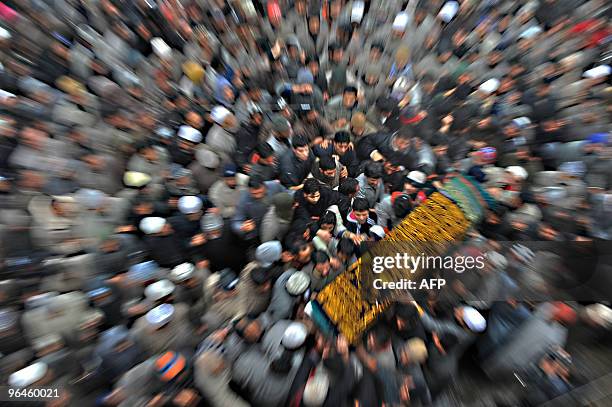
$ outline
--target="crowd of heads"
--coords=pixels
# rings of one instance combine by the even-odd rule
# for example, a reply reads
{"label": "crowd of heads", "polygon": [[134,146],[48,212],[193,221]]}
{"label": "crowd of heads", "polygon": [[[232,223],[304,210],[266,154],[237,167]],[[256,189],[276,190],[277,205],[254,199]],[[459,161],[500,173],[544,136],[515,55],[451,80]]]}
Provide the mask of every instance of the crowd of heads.
{"label": "crowd of heads", "polygon": [[[514,401],[534,406],[570,392],[588,372],[577,370],[568,351],[568,334],[588,332],[593,338],[609,338],[612,326],[610,265],[589,255],[612,237],[612,182],[610,4],[602,0],[405,1],[397,0],[136,0],[62,1],[0,1],[0,384],[14,387],[53,386],[62,389],[55,405],[164,406],[369,406],[432,405],[449,393],[465,369],[467,353],[492,381],[516,377],[529,388]],[[471,177],[494,201],[450,255],[487,255],[487,267],[449,277],[446,288],[406,296],[391,305],[353,344],[329,326],[311,300],[377,242],[457,175]],[[559,243],[550,250],[529,244],[535,242]]]}

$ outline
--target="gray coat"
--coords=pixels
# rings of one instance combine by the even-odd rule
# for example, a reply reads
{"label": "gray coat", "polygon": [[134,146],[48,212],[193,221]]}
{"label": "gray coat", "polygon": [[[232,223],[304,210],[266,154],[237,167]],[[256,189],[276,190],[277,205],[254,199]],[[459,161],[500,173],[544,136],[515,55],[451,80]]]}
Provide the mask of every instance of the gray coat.
{"label": "gray coat", "polygon": [[299,298],[288,293],[285,287],[286,283],[289,279],[296,271],[295,269],[290,269],[286,271],[278,278],[273,287],[271,301],[266,313],[272,323],[284,319],[288,318],[292,315],[293,308]]}
{"label": "gray coat", "polygon": [[220,179],[211,186],[208,192],[208,197],[214,205],[216,207],[221,211],[221,215],[225,218],[231,218],[234,214],[242,188],[237,187],[232,189],[228,186],[223,179]]}
{"label": "gray coat", "polygon": [[551,303],[544,303],[538,307],[531,317],[520,326],[509,341],[495,352],[489,359],[483,362],[483,368],[488,375],[494,376],[519,370],[526,368],[535,360],[542,356],[551,346],[557,345],[563,347],[567,339],[568,331],[565,327],[557,322],[550,321]]}

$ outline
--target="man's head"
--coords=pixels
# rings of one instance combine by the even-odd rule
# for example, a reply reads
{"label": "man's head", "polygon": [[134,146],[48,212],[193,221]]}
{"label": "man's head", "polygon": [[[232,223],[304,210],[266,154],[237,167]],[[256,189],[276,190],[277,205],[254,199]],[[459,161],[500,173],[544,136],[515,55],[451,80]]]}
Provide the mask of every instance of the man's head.
{"label": "man's head", "polygon": [[351,239],[347,238],[341,238],[338,243],[337,248],[337,253],[336,255],[339,260],[343,262],[347,261],[351,259],[355,252],[355,245]]}
{"label": "man's head", "polygon": [[405,127],[400,130],[392,140],[392,147],[396,150],[401,151],[405,151],[410,147],[411,141],[413,137],[413,131],[410,129]]}
{"label": "man's head", "polygon": [[292,140],[292,144],[294,155],[301,161],[307,161],[310,155],[310,150],[308,144],[308,140],[302,135],[296,135]]}
{"label": "man's head", "polygon": [[424,185],[426,181],[426,174],[420,171],[411,171],[406,177],[404,187],[404,191],[410,194],[418,192]]}
{"label": "man's head", "polygon": [[305,62],[305,66],[309,69],[313,76],[315,76],[318,74],[320,67],[319,60],[317,56],[315,55],[309,55],[311,56],[307,56]]}
{"label": "man's head", "polygon": [[417,308],[413,304],[405,303],[399,303],[396,305],[395,314],[396,320],[395,320],[397,331],[404,331],[412,328],[416,326],[419,322],[419,316]]}
{"label": "man's head", "polygon": [[379,323],[370,331],[368,335],[367,342],[369,349],[374,351],[384,349],[388,346],[391,340],[391,332],[385,324]]}
{"label": "man's head", "polygon": [[384,48],[383,44],[379,42],[376,42],[371,45],[369,56],[370,56],[370,60],[378,60],[382,55]]}
{"label": "man's head", "polygon": [[337,63],[341,62],[342,59],[344,55],[344,50],[341,45],[337,43],[334,43],[329,46],[329,52],[331,56],[332,61]]}
{"label": "man's head", "polygon": [[320,189],[321,191],[321,185],[315,178],[309,178],[305,180],[302,191],[304,195],[305,200],[310,204],[315,205],[319,200],[321,196]]}
{"label": "man's head", "polygon": [[332,211],[328,210],[319,221],[319,229],[324,230],[328,232],[333,233],[337,223],[336,214]]}
{"label": "man's head", "polygon": [[398,67],[402,67],[406,66],[409,62],[410,55],[410,51],[408,46],[401,46],[396,50],[395,57],[395,62]]}
{"label": "man's head", "polygon": [[319,160],[319,167],[321,174],[322,174],[327,177],[333,177],[336,175],[336,171],[337,169],[335,160],[331,157],[326,155],[326,156],[321,157]]}
{"label": "man's head", "polygon": [[357,112],[352,115],[350,123],[350,129],[351,133],[357,137],[360,137],[364,135],[366,128],[366,124],[367,122],[365,114],[361,112]]}
{"label": "man's head", "polygon": [[229,188],[234,189],[236,188],[236,175],[237,169],[234,163],[229,163],[224,166],[223,173],[223,179],[225,183]]}
{"label": "man's head", "polygon": [[264,198],[266,194],[266,187],[264,183],[262,178],[257,176],[252,176],[249,180],[248,186],[251,197],[256,200],[260,200]]}
{"label": "man's head", "polygon": [[235,327],[237,332],[249,343],[255,343],[259,341],[263,332],[263,328],[261,322],[253,317],[249,315],[244,317],[237,322]]}
{"label": "man's head", "polygon": [[334,153],[339,154],[337,155],[342,156],[348,151],[350,144],[350,134],[345,131],[340,131],[336,133],[335,132],[333,144],[334,148]]}
{"label": "man's head", "polygon": [[348,86],[344,88],[342,99],[342,103],[344,107],[351,108],[356,104],[357,98],[357,88],[353,86]]}
{"label": "man's head", "polygon": [[315,251],[312,255],[312,259],[314,266],[315,271],[319,273],[322,276],[327,276],[331,269],[329,256],[323,251]]}
{"label": "man's head", "polygon": [[291,126],[287,119],[281,115],[275,115],[272,120],[272,129],[276,137],[280,139],[288,139],[291,135]]}
{"label": "man's head", "polygon": [[258,126],[263,122],[263,115],[259,109],[257,110],[252,110],[250,114],[249,115],[249,120],[253,125]]}
{"label": "man's head", "polygon": [[359,190],[359,182],[354,178],[347,178],[339,185],[338,192],[343,195],[351,198],[355,197]]}
{"label": "man's head", "polygon": [[392,113],[393,113],[397,106],[397,101],[389,97],[379,97],[376,102],[376,107],[382,117],[390,117]]}
{"label": "man's head", "polygon": [[370,209],[368,201],[364,198],[355,198],[352,205],[353,214],[356,220],[360,224],[365,224],[369,216],[369,209]]}
{"label": "man's head", "polygon": [[434,134],[431,140],[430,144],[435,155],[439,157],[445,156],[448,150],[448,144],[449,142],[448,137],[442,134]]}
{"label": "man's head", "polygon": [[309,16],[308,21],[308,28],[310,33],[313,34],[318,34],[320,29],[320,19],[318,13],[317,15],[313,15]]}
{"label": "man's head", "polygon": [[374,188],[378,186],[380,180],[383,176],[383,172],[384,172],[382,164],[377,162],[370,162],[366,164],[364,172],[368,185]]}
{"label": "man's head", "polygon": [[290,251],[293,256],[294,260],[300,263],[305,264],[311,261],[311,257],[313,249],[312,245],[304,240],[300,238],[292,242],[290,247]]}
{"label": "man's head", "polygon": [[157,150],[154,148],[152,143],[146,140],[138,143],[135,146],[136,152],[150,162],[156,161],[158,157]]}
{"label": "man's head", "polygon": [[190,126],[196,129],[201,129],[203,125],[203,121],[202,116],[194,111],[189,111],[185,116],[185,122]]}
{"label": "man's head", "polygon": [[312,109],[311,107],[311,109],[307,111],[305,117],[307,122],[311,123],[315,123],[319,115],[316,109]]}

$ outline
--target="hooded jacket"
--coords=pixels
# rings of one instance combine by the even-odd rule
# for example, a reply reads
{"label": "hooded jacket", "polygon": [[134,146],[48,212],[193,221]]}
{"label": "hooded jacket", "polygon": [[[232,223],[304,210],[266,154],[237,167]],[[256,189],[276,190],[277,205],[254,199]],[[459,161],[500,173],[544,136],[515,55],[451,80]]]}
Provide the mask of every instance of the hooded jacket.
{"label": "hooded jacket", "polygon": [[376,220],[370,217],[369,216],[364,224],[360,224],[355,217],[353,212],[351,211],[347,217],[346,216],[347,221],[345,225],[347,230],[355,234],[363,234],[367,235],[372,225],[376,225]]}

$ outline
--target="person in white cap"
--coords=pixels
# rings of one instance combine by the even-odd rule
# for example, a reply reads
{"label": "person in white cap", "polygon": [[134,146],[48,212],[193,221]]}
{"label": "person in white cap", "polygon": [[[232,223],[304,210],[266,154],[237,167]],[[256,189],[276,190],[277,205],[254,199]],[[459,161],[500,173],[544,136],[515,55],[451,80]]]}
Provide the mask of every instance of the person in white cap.
{"label": "person in white cap", "polygon": [[195,156],[196,160],[188,167],[192,171],[193,179],[202,194],[208,194],[211,186],[220,179],[219,168],[222,162],[221,156],[210,148],[207,144],[201,144],[195,151]]}
{"label": "person in white cap", "polygon": [[176,233],[177,237],[184,247],[190,248],[190,251],[197,251],[197,248],[204,244],[206,241],[205,237],[200,228],[201,220],[204,213],[204,200],[199,196],[187,195],[179,198],[177,204],[180,213],[169,218],[168,221]]}
{"label": "person in white cap", "polygon": [[145,217],[140,221],[139,228],[144,234],[143,240],[149,250],[152,259],[164,267],[173,267],[183,262],[185,247],[181,245],[180,239],[177,236],[172,226],[165,218],[159,217]]}
{"label": "person in white cap", "polygon": [[138,318],[130,330],[130,337],[141,346],[148,356],[152,356],[170,349],[180,349],[184,346],[188,346],[195,343],[198,339],[188,319],[188,308],[185,304],[179,303],[172,304],[164,303],[152,309],[143,316]]}
{"label": "person in white cap", "polygon": [[172,162],[186,167],[193,162],[195,150],[196,146],[202,142],[203,138],[202,134],[199,130],[187,125],[180,126],[174,139],[168,147],[168,149]]}
{"label": "person in white cap", "polygon": [[410,21],[410,16],[407,12],[403,11],[396,15],[392,22],[391,29],[388,37],[383,40],[385,41],[384,52],[388,55],[394,55],[399,46],[405,42],[405,35],[408,25]]}
{"label": "person in white cap", "polygon": [[[274,340],[269,341],[264,337],[262,341],[261,349],[258,347],[243,353],[236,359],[232,373],[232,379],[245,390],[249,393],[249,401],[254,405],[279,406],[285,404],[290,392],[292,384],[304,357],[304,351],[300,348],[307,336],[302,324],[290,321],[281,321],[283,325],[281,339],[276,334]],[[286,342],[288,347],[296,347],[290,350],[281,343]]]}
{"label": "person in white cap", "polygon": [[257,314],[265,311],[270,302],[272,291],[272,279],[281,272],[280,268],[273,265],[281,259],[282,249],[282,244],[278,241],[269,241],[258,246],[255,252],[255,260],[247,264],[240,273],[240,280],[238,284],[238,289],[242,315],[252,313]]}
{"label": "person in white cap", "polygon": [[222,179],[217,180],[210,188],[208,192],[208,197],[214,206],[219,209],[221,216],[226,219],[233,216],[243,187],[237,184],[237,166],[231,162],[223,166]]}
{"label": "person in white cap", "polygon": [[426,312],[421,313],[421,320],[426,330],[430,332],[435,332],[437,335],[442,336],[447,334],[455,336],[457,340],[453,356],[457,361],[469,345],[475,341],[478,334],[483,332],[486,328],[486,321],[482,315],[472,307],[461,306],[454,309],[454,320],[439,320],[432,317]]}
{"label": "person in white cap", "polygon": [[29,365],[24,368],[13,373],[9,376],[8,381],[9,386],[13,388],[23,388],[30,387],[34,385],[41,385],[46,383],[45,378],[52,375],[52,372],[49,370],[48,365],[43,362],[38,361]]}
{"label": "person in white cap", "polygon": [[234,135],[238,129],[238,123],[236,118],[233,113],[223,106],[216,106],[211,110],[210,117],[213,124],[206,136],[206,144],[214,151],[226,159],[229,159],[236,150],[236,143]]}
{"label": "person in white cap", "polygon": [[170,273],[169,278],[175,285],[175,289],[173,295],[176,303],[183,303],[189,307],[192,322],[196,326],[198,325],[197,318],[204,314],[209,298],[205,290],[205,283],[211,274],[206,268],[198,267],[191,263],[183,263],[174,267]]}
{"label": "person in white cap", "polygon": [[420,202],[425,199],[425,195],[422,191],[426,184],[427,178],[426,174],[420,171],[411,171],[406,177],[404,188],[404,192],[407,193],[414,202]]}
{"label": "person in white cap", "polygon": [[160,303],[171,302],[173,298],[172,297],[175,289],[175,285],[170,281],[166,279],[164,279],[155,282],[147,286],[144,291],[145,296],[146,300],[150,302],[155,308],[155,305]]}
{"label": "person in white cap", "polygon": [[522,183],[528,178],[528,173],[523,167],[519,166],[508,166],[510,167],[506,167],[506,171],[511,177],[510,181],[513,185],[517,185],[518,183],[519,188]]}
{"label": "person in white cap", "polygon": [[293,269],[289,269],[279,276],[274,285],[272,291],[272,297],[269,305],[266,311],[266,316],[271,322],[275,322],[279,320],[289,318],[295,305],[300,301],[300,297],[310,289],[310,276],[306,273],[302,271],[296,271]]}

